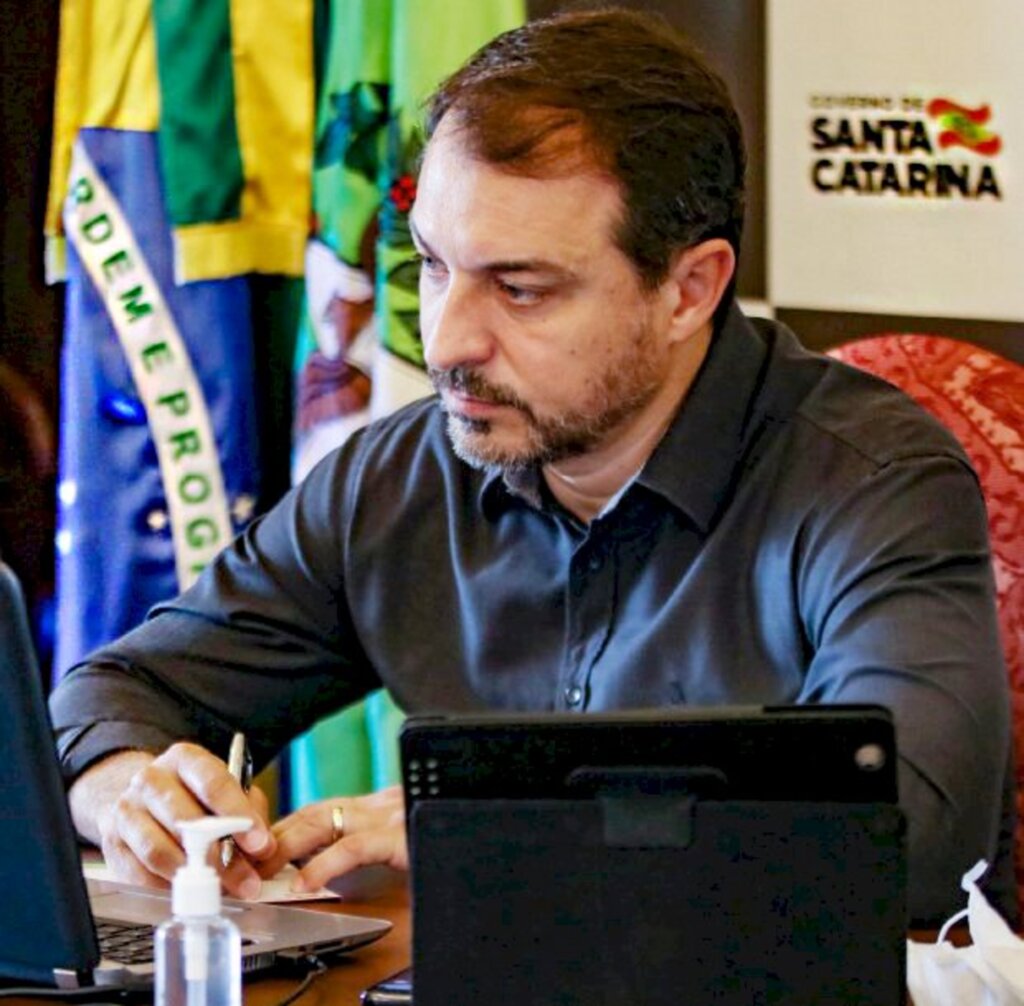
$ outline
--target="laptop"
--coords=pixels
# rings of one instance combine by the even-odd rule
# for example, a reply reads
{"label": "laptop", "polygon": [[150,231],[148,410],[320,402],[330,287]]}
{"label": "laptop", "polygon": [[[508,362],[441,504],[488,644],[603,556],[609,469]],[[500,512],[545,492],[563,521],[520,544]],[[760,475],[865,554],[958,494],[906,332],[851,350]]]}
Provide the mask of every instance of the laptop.
{"label": "laptop", "polygon": [[[0,979],[73,988],[98,985],[126,988],[150,986],[153,979],[153,929],[171,914],[169,893],[108,881],[86,881],[82,873],[80,854],[67,803],[20,587],[12,571],[0,560],[0,689],[4,726],[0,734],[0,861],[5,882],[0,892]],[[326,955],[350,950],[378,939],[392,927],[389,921],[225,898],[222,909],[238,926],[242,934],[243,973],[300,960],[306,954]]]}
{"label": "laptop", "polygon": [[527,1002],[534,1006],[601,1006],[612,1003],[749,1005],[753,1003],[833,1003],[898,1006],[905,991],[905,822],[897,801],[896,738],[889,711],[873,706],[736,707],[591,714],[467,714],[409,718],[400,733],[413,888],[413,965],[415,1006],[467,1006],[486,1001]]}

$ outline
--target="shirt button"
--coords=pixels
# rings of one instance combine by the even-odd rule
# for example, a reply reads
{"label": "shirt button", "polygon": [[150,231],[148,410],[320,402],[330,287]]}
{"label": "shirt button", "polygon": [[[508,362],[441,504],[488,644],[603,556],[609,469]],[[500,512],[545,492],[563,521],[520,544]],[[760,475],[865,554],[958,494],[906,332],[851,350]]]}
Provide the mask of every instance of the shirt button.
{"label": "shirt button", "polygon": [[595,573],[601,568],[602,562],[600,555],[595,554],[590,557],[587,564],[589,571]]}
{"label": "shirt button", "polygon": [[578,686],[571,686],[566,689],[564,694],[567,704],[574,707],[581,703],[583,696],[583,690]]}

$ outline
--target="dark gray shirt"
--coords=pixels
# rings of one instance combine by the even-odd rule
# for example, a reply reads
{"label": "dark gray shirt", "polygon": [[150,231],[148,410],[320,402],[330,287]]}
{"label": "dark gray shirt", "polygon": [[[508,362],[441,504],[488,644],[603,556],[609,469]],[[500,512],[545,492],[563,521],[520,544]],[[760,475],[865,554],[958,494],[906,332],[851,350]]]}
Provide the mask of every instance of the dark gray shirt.
{"label": "dark gray shirt", "polygon": [[955,439],[899,392],[864,374],[804,350],[783,326],[749,321],[733,308],[676,419],[641,473],[610,510],[585,527],[557,505],[536,477],[514,485],[472,469],[453,456],[436,399],[418,403],[356,435],[227,549],[188,592],[155,610],[147,622],[76,669],[53,694],[52,710],[65,772],[72,777],[104,753],[127,747],[159,748],[187,736],[221,751],[229,729],[242,724],[264,757],[321,717],[383,684],[405,710],[586,710],[737,703],[881,702],[894,712],[901,754],[900,795],[909,819],[910,904],[914,919],[933,922],[962,904],[959,876],[982,856],[999,861],[990,893],[998,901],[1010,893],[1009,702],[996,620],[985,511],[976,479]]}

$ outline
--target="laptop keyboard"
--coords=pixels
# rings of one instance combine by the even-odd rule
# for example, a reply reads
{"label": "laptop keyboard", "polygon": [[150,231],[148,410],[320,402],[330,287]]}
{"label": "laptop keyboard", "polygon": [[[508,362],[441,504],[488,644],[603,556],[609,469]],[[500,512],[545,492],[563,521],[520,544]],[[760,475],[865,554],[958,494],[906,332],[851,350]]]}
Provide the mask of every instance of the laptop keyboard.
{"label": "laptop keyboard", "polygon": [[[101,954],[106,959],[123,964],[148,964],[154,962],[154,941],[155,929],[152,925],[97,920],[95,925]],[[252,946],[253,940],[248,938],[242,938],[242,947]]]}
{"label": "laptop keyboard", "polygon": [[142,964],[151,963],[154,958],[154,929],[151,925],[103,921],[97,921],[96,926],[101,953],[104,958],[124,964]]}

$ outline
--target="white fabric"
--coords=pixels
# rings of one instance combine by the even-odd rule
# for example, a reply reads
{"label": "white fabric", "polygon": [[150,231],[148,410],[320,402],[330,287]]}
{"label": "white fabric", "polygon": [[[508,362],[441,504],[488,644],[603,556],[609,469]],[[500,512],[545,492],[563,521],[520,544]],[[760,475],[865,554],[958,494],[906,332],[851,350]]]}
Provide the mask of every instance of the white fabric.
{"label": "white fabric", "polygon": [[[968,894],[968,908],[951,918],[943,928],[936,943],[928,944],[907,941],[907,984],[915,1006],[1013,1006],[1024,1003],[1024,941],[1017,937],[1003,919],[991,906],[978,886],[978,880],[989,867],[983,859],[964,875],[961,886]],[[958,948],[946,941],[945,936],[951,925],[965,916],[968,920],[971,938],[971,946]]]}

